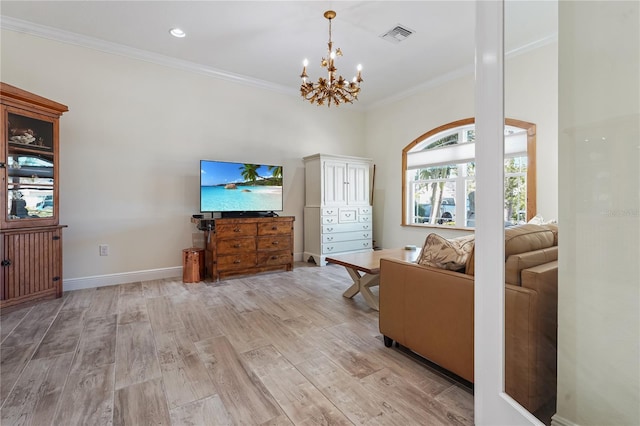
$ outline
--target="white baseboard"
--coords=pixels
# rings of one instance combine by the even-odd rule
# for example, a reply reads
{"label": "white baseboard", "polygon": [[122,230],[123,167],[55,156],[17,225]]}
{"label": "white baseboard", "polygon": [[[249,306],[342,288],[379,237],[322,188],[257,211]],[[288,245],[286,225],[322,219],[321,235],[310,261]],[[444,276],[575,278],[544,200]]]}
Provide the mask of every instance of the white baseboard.
{"label": "white baseboard", "polygon": [[569,420],[562,417],[557,414],[553,414],[551,422],[551,426],[578,426],[577,424],[572,422]]}
{"label": "white baseboard", "polygon": [[[137,271],[96,276],[76,278],[64,279],[63,284],[63,291],[68,291],[92,288],[136,282],[167,278],[181,277],[183,270],[182,266],[164,268],[149,270]],[[294,261],[302,261],[302,253],[294,253]]]}
{"label": "white baseboard", "polygon": [[79,278],[64,279],[63,284],[63,291],[68,291],[114,285],[158,279],[180,277],[182,274],[183,266],[164,268],[149,270],[137,271]]}

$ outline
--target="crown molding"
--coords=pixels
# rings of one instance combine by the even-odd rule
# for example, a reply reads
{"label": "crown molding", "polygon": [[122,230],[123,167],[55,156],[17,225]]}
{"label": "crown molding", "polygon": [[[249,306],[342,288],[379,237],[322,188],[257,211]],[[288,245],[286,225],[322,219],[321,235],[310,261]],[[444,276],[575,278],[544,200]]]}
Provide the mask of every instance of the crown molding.
{"label": "crown molding", "polygon": [[[367,107],[366,110],[371,110],[397,102],[428,90],[448,82],[474,73],[475,65],[469,65],[462,67],[423,83],[405,91],[396,94],[374,103]],[[555,33],[551,35],[522,46],[513,49],[505,53],[505,58],[512,58],[558,41],[558,34]]]}
{"label": "crown molding", "polygon": [[243,75],[217,69],[193,62],[182,60],[151,52],[74,33],[6,16],[0,16],[0,28],[31,35],[55,41],[74,45],[156,64],[177,69],[196,73],[223,80],[289,95],[299,95],[297,90],[292,88]]}

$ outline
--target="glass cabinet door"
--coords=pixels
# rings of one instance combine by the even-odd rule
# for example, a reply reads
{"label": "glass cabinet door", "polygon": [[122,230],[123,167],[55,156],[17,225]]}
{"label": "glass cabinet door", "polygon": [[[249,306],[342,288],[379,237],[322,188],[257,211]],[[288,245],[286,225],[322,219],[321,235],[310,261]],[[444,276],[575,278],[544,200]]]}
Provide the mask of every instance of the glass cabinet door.
{"label": "glass cabinet door", "polygon": [[26,221],[42,222],[42,225],[55,224],[57,213],[57,194],[55,182],[56,174],[56,133],[57,129],[55,121],[45,116],[30,115],[22,112],[17,112],[6,109],[6,133],[5,137],[6,153],[6,211],[5,222],[10,225]]}

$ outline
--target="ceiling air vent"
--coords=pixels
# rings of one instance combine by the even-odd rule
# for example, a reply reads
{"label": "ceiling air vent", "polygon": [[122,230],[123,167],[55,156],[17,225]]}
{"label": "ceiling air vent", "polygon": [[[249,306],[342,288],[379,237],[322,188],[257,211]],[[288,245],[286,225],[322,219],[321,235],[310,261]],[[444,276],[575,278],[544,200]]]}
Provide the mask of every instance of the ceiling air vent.
{"label": "ceiling air vent", "polygon": [[415,32],[406,27],[398,25],[381,36],[380,37],[390,42],[394,43],[398,43],[404,40]]}

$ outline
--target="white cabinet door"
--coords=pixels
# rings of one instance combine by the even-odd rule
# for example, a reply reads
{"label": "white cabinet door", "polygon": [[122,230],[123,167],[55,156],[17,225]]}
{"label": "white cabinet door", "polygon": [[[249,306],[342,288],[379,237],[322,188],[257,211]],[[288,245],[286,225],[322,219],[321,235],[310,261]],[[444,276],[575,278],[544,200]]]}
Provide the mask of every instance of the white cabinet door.
{"label": "white cabinet door", "polygon": [[369,171],[370,165],[367,163],[349,163],[347,167],[348,184],[347,185],[347,205],[369,205]]}
{"label": "white cabinet door", "polygon": [[347,204],[347,193],[346,189],[347,185],[347,163],[335,161],[325,161],[323,165],[323,186],[324,206],[343,206]]}
{"label": "white cabinet door", "polygon": [[335,161],[325,161],[323,166],[324,170],[323,176],[324,194],[324,206],[369,205],[369,171],[370,165],[367,163],[351,163]]}

